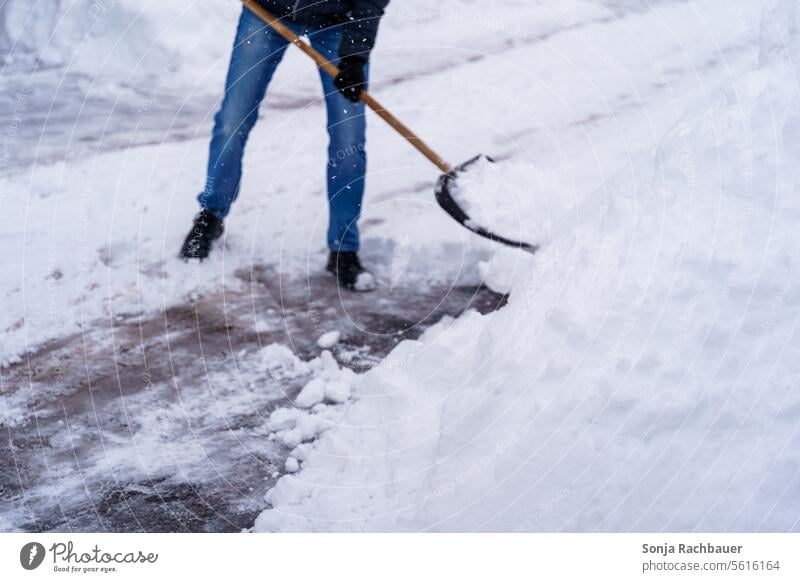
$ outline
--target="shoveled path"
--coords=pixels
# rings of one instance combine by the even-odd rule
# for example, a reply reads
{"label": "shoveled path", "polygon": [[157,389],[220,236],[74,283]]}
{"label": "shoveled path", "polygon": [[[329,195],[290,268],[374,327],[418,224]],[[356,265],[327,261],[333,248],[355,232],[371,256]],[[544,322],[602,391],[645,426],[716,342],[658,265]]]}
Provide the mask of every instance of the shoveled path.
{"label": "shoveled path", "polygon": [[419,337],[423,330],[447,315],[456,316],[470,308],[486,313],[503,306],[505,297],[479,287],[384,288],[369,294],[342,293],[328,276],[316,275],[298,282],[282,279],[266,267],[238,274],[246,281],[245,290],[198,298],[194,303],[143,318],[121,316],[112,321],[100,321],[82,333],[55,340],[14,367],[3,371],[3,402],[7,405],[0,446],[0,529],[39,531],[236,531],[250,526],[264,505],[263,496],[282,471],[287,451],[268,439],[267,417],[274,408],[287,404],[302,386],[305,378],[276,379],[259,367],[258,349],[275,341],[291,347],[301,359],[310,359],[321,353],[315,342],[324,331],[340,330],[343,338],[333,351],[340,363],[362,372],[381,360],[402,339]]}

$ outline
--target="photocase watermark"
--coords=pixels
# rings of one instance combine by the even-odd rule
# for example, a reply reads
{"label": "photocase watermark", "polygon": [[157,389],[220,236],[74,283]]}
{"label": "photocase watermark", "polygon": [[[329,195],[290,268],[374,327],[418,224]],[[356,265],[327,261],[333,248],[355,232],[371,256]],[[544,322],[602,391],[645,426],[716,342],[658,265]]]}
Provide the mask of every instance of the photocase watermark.
{"label": "photocase watermark", "polygon": [[34,570],[40,566],[44,560],[46,553],[44,546],[37,542],[30,542],[23,546],[20,552],[20,562],[22,567],[27,570]]}
{"label": "photocase watermark", "polygon": [[351,156],[359,154],[363,156],[366,148],[364,143],[358,143],[356,144],[351,144],[337,150],[329,155],[328,166],[332,168],[336,167],[342,162]]}
{"label": "photocase watermark", "polygon": [[72,541],[53,543],[48,550],[41,543],[35,542],[29,542],[20,549],[20,565],[27,570],[33,570],[39,567],[44,563],[46,556],[51,556],[53,572],[78,573],[109,573],[117,571],[117,566],[139,564],[143,565],[157,563],[160,554],[141,550],[127,551],[106,551],[96,544],[88,550],[76,549]]}
{"label": "photocase watermark", "polygon": [[518,444],[523,434],[527,432],[527,427],[526,429],[513,434],[497,442],[491,453],[484,456],[459,473],[453,478],[440,485],[434,489],[425,492],[423,497],[424,501],[431,501],[443,496],[452,494],[461,486],[472,481],[480,474],[488,469],[496,463],[497,459],[504,456]]}
{"label": "photocase watermark", "polygon": [[[0,140],[0,175],[6,174],[11,164],[14,151],[17,146],[18,137],[23,123],[24,115],[29,106],[29,97],[32,89],[24,88],[15,95],[9,121]],[[3,189],[4,191],[0,193],[0,208],[3,208],[3,202],[6,196],[4,192],[8,189]]]}
{"label": "photocase watermark", "polygon": [[562,487],[550,497],[539,503],[534,513],[521,523],[514,528],[513,533],[522,533],[536,531],[540,524],[542,518],[557,508],[561,503],[565,499],[570,495],[571,491],[566,487]]}

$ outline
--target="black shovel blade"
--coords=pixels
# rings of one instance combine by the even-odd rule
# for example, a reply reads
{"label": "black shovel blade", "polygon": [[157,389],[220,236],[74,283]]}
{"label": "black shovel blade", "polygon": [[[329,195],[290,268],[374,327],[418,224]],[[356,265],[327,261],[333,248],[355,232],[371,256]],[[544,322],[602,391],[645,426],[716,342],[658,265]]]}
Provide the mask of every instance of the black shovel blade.
{"label": "black shovel blade", "polygon": [[457,188],[458,173],[465,171],[471,165],[483,158],[493,163],[493,160],[487,156],[479,155],[458,166],[450,172],[440,176],[436,184],[435,193],[436,199],[441,208],[455,220],[469,230],[480,236],[502,244],[534,254],[539,247],[530,243],[512,240],[494,233],[474,222],[458,203],[453,195]]}

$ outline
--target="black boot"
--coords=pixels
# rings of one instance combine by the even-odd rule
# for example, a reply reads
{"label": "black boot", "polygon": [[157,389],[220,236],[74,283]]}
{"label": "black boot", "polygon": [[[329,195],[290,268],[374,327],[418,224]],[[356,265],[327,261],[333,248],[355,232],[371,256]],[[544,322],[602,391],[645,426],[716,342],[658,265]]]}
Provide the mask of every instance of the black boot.
{"label": "black boot", "polygon": [[195,216],[193,226],[186,238],[181,248],[179,256],[185,260],[192,259],[197,259],[201,260],[208,257],[213,241],[221,237],[224,231],[223,221],[216,217],[208,209],[203,209]]}
{"label": "black boot", "polygon": [[339,285],[344,288],[351,290],[362,291],[369,291],[375,289],[376,286],[374,276],[362,266],[356,252],[331,252],[328,259],[327,270],[336,275]]}

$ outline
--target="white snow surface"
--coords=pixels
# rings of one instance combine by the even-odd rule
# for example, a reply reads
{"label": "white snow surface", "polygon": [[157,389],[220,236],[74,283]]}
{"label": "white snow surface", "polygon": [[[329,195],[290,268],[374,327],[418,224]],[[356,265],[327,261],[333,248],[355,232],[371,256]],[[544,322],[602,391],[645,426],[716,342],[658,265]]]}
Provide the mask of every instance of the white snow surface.
{"label": "white snow surface", "polygon": [[[97,319],[150,313],[220,289],[242,290],[243,282],[235,273],[266,263],[286,273],[304,274],[322,264],[327,216],[324,180],[326,134],[317,70],[299,51],[288,51],[272,85],[247,151],[242,193],[228,221],[223,249],[201,267],[183,264],[174,256],[196,208],[195,196],[204,186],[210,120],[217,107],[236,23],[237,1],[209,0],[200,12],[189,5],[149,1],[31,3],[13,0],[3,4],[0,43],[8,49],[0,95],[6,101],[0,157],[0,206],[4,219],[0,241],[11,260],[0,262],[0,365],[11,363],[52,339],[90,328]],[[524,177],[534,165],[538,179],[516,192],[528,198],[503,196],[502,209],[548,208],[508,233],[533,236],[548,232],[547,221],[573,206],[618,169],[630,165],[631,154],[649,146],[693,104],[705,102],[725,79],[753,63],[759,2],[708,0],[691,5],[676,1],[644,6],[637,0],[571,1],[558,4],[510,0],[494,7],[488,21],[484,8],[466,0],[448,0],[433,8],[422,0],[390,3],[373,60],[372,89],[449,160],[462,161],[484,150]],[[379,284],[475,284],[482,278],[498,290],[508,290],[513,269],[496,267],[505,251],[458,226],[438,209],[431,194],[438,171],[374,116],[369,126],[370,171],[362,220],[364,258]],[[564,184],[561,190],[547,190],[547,184]]]}
{"label": "white snow surface", "polygon": [[39,71],[58,68],[62,73],[81,73],[97,80],[101,78],[128,79],[141,75],[149,76],[157,72],[167,59],[172,61],[172,71],[180,70],[185,77],[208,68],[208,60],[222,58],[231,40],[218,37],[215,32],[220,25],[231,22],[240,10],[236,3],[223,0],[212,0],[204,2],[202,11],[187,3],[129,0],[51,0],[47,1],[7,0],[0,7],[0,48],[4,66],[11,71]]}
{"label": "white snow surface", "polygon": [[336,345],[340,340],[341,336],[341,332],[337,330],[333,330],[323,334],[318,338],[317,343],[318,347],[322,349],[329,349]]}
{"label": "white snow surface", "polygon": [[459,204],[470,217],[471,222],[510,238],[533,244],[546,242],[553,217],[562,215],[566,209],[553,206],[554,202],[569,203],[569,198],[555,197],[553,193],[570,192],[570,186],[562,182],[562,178],[557,172],[544,169],[525,161],[490,162],[487,158],[482,157],[459,174],[452,193]]}
{"label": "white snow surface", "polygon": [[421,340],[399,344],[382,366],[364,374],[354,402],[310,451],[300,473],[282,478],[268,497],[274,506],[257,519],[255,530],[442,530],[715,531],[796,530],[800,516],[800,436],[797,425],[800,348],[797,331],[800,286],[796,268],[800,249],[800,94],[798,83],[800,12],[789,0],[763,14],[760,65],[731,84],[707,106],[687,116],[667,134],[653,152],[635,159],[633,175],[620,175],[566,220],[533,262],[519,267],[508,306],[491,315],[469,314],[428,331]]}
{"label": "white snow surface", "polygon": [[[294,405],[272,413],[270,437],[292,448],[284,476],[267,496],[273,508],[258,517],[254,530],[416,531],[421,530],[797,530],[800,517],[796,417],[798,279],[796,275],[800,117],[797,86],[798,10],[794,2],[765,2],[757,0],[503,2],[487,6],[464,0],[391,2],[373,58],[371,86],[377,95],[454,164],[485,152],[500,161],[463,183],[475,219],[543,247],[534,258],[478,239],[442,214],[431,197],[437,171],[373,116],[369,119],[370,168],[363,220],[364,257],[381,285],[484,282],[511,295],[508,305],[492,315],[468,314],[441,322],[417,341],[405,341],[370,372],[358,377],[325,356],[304,364],[286,346],[266,346],[253,371],[279,380],[312,368],[314,375]],[[86,331],[100,318],[150,313],[207,293],[246,285],[235,273],[264,263],[297,276],[324,265],[327,212],[324,188],[325,134],[317,71],[296,51],[290,51],[275,78],[248,148],[242,194],[228,220],[224,248],[200,268],[174,258],[203,188],[209,127],[221,90],[238,10],[234,0],[208,0],[201,11],[186,3],[82,0],[43,2],[8,0],[0,8],[0,54],[3,58],[0,169],[0,242],[8,259],[0,262],[0,367],[57,338]],[[0,422],[14,426],[21,407],[4,397]],[[80,147],[88,125],[102,136],[92,152]],[[50,132],[29,131],[44,117]],[[186,454],[180,442],[169,455]]]}

